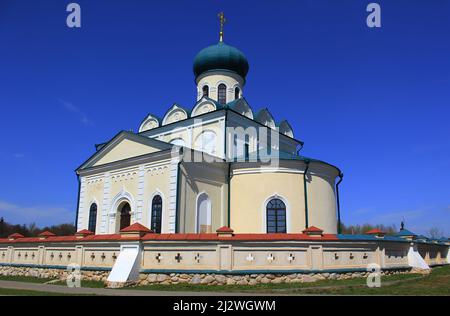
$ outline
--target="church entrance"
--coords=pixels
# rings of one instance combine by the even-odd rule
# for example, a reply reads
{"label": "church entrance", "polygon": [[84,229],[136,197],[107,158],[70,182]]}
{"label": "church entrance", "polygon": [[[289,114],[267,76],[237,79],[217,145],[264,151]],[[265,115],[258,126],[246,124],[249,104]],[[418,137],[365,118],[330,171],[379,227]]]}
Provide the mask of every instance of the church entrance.
{"label": "church entrance", "polygon": [[129,203],[126,202],[122,204],[123,205],[119,208],[120,222],[120,226],[119,230],[121,230],[129,226],[130,226],[131,220],[131,208]]}

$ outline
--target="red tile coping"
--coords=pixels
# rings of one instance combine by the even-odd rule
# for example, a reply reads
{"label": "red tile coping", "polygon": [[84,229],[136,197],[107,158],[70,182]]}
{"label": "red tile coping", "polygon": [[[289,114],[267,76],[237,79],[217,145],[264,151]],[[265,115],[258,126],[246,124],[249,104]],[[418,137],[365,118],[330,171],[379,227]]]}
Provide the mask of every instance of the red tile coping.
{"label": "red tile coping", "polygon": [[216,230],[217,233],[234,233],[234,230],[227,226],[224,226]]}
{"label": "red tile coping", "polygon": [[49,237],[56,236],[55,234],[49,231],[45,231],[37,235],[40,237]]}
{"label": "red tile coping", "polygon": [[[324,234],[319,237],[313,237],[306,234],[285,234],[281,233],[269,234],[235,234],[230,237],[221,236],[215,233],[203,234],[196,234],[192,233],[184,234],[162,234],[148,233],[141,237],[127,237],[127,241],[133,240],[152,241],[231,241],[302,241],[339,241],[337,235],[333,234]],[[43,239],[36,237],[23,237],[16,239],[0,238],[0,244],[12,244],[35,243],[53,243],[74,242],[78,243],[91,242],[97,242],[114,241],[118,242],[125,241],[121,234],[110,234],[108,235],[89,235],[82,238],[75,236],[54,236]]]}
{"label": "red tile coping", "polygon": [[128,233],[134,232],[149,233],[153,233],[151,230],[144,226],[138,223],[136,223],[132,225],[127,227],[120,230],[121,233],[125,233],[130,232]]}
{"label": "red tile coping", "polygon": [[323,234],[323,230],[314,226],[311,226],[301,232],[303,232],[303,234],[306,234],[315,238],[318,238],[322,236]]}
{"label": "red tile coping", "polygon": [[375,234],[386,234],[386,233],[378,229],[373,229],[369,231],[364,234],[370,234],[368,235]]}
{"label": "red tile coping", "polygon": [[224,226],[216,230],[216,232],[217,236],[222,237],[233,237],[234,235],[234,230],[227,226]]}
{"label": "red tile coping", "polygon": [[84,236],[95,235],[94,233],[86,229],[79,231],[74,234],[77,236]]}
{"label": "red tile coping", "polygon": [[15,239],[24,238],[24,236],[22,234],[18,233],[13,233],[15,234],[10,234],[12,235],[8,236],[8,239]]}
{"label": "red tile coping", "polygon": [[306,233],[322,233],[323,231],[323,230],[314,226],[311,226],[301,232]]}
{"label": "red tile coping", "polygon": [[225,240],[248,241],[299,241],[303,240],[307,241],[312,240],[322,240],[326,241],[339,240],[336,234],[324,234],[319,238],[310,236],[306,234],[295,234],[273,233],[269,233],[267,234],[235,234],[231,237],[223,237],[219,235],[215,234],[154,234],[150,235],[148,234],[143,237],[142,240],[147,241],[155,240],[168,241],[194,241],[198,240],[205,241],[218,241]]}
{"label": "red tile coping", "polygon": [[383,237],[387,234],[386,233],[378,229],[373,229],[369,231],[364,234],[371,235],[373,235],[378,238],[385,238]]}

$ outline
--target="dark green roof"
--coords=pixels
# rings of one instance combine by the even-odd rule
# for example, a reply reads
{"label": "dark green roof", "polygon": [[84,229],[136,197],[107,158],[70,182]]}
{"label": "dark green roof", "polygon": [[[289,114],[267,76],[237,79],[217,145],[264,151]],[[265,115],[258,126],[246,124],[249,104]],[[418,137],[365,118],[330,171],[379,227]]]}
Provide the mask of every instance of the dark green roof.
{"label": "dark green roof", "polygon": [[402,229],[404,230],[401,230],[395,235],[400,237],[403,236],[417,236],[416,234],[406,229]]}
{"label": "dark green roof", "polygon": [[234,47],[221,42],[217,44],[205,48],[198,53],[194,60],[193,70],[196,78],[203,73],[216,70],[227,70],[236,73],[245,79],[246,76],[249,70],[249,66],[248,61],[244,54],[241,51]]}
{"label": "dark green roof", "polygon": [[[302,161],[308,163],[314,162],[324,164],[332,167],[337,169],[340,174],[341,170],[337,167],[331,164],[324,161],[304,156],[298,154],[294,154],[275,150],[271,149],[269,153],[267,151],[267,147],[258,151],[254,151],[249,153],[250,158],[257,157],[258,161],[267,161],[272,158],[283,160],[293,160]],[[242,161],[246,158],[243,156],[236,157],[236,161]]]}

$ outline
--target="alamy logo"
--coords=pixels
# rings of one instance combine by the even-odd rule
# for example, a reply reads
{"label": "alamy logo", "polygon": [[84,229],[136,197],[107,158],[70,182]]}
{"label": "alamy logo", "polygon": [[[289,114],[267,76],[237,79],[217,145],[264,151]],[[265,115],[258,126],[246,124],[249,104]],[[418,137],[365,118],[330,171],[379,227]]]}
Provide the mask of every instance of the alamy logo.
{"label": "alamy logo", "polygon": [[81,269],[80,265],[76,264],[69,264],[67,268],[68,275],[67,276],[66,283],[69,288],[80,287],[81,287]]}
{"label": "alamy logo", "polygon": [[80,28],[81,26],[81,8],[79,4],[77,3],[71,3],[67,5],[66,11],[71,13],[67,16],[66,23],[69,28]]}
{"label": "alamy logo", "polygon": [[368,27],[371,28],[380,28],[381,26],[381,6],[377,3],[369,3],[367,7],[367,12],[369,12],[370,13],[367,18],[366,22]]}
{"label": "alamy logo", "polygon": [[372,263],[367,266],[367,271],[370,272],[367,278],[366,282],[368,287],[371,288],[377,287],[377,288],[381,287],[381,268],[378,264]]}
{"label": "alamy logo", "polygon": [[[194,150],[183,155],[183,161],[188,162],[209,163],[226,162],[256,162],[261,163],[265,166],[275,168],[279,166],[280,137],[278,129],[273,129],[265,127],[258,127],[250,126],[246,128],[240,127],[227,127],[223,135],[204,128],[203,120],[199,119],[195,119],[194,124],[197,128],[196,133],[200,135],[208,135],[208,137],[198,137],[192,147]],[[174,146],[172,150],[172,157],[175,158],[180,156],[179,146]]]}

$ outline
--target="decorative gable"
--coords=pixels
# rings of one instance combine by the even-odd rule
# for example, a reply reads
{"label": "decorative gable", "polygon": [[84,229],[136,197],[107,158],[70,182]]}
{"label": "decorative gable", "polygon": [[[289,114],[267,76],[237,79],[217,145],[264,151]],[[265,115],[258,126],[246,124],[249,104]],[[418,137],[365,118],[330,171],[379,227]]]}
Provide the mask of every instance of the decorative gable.
{"label": "decorative gable", "polygon": [[255,118],[254,117],[253,112],[250,106],[244,98],[243,98],[236,100],[231,106],[231,107],[234,111],[251,119]]}
{"label": "decorative gable", "polygon": [[184,120],[188,118],[188,114],[186,110],[176,104],[174,104],[169,110],[165,116],[163,120],[162,125],[165,125]]}
{"label": "decorative gable", "polygon": [[127,132],[123,131],[118,134],[110,141],[106,144],[82,165],[78,170],[110,163],[157,152],[164,150],[172,149],[172,145],[164,142]]}
{"label": "decorative gable", "polygon": [[102,165],[116,161],[123,160],[129,158],[143,155],[159,151],[159,149],[149,146],[142,144],[126,139],[124,139],[117,144],[105,155],[94,164],[94,166]]}
{"label": "decorative gable", "polygon": [[279,132],[284,135],[288,136],[292,138],[294,137],[293,129],[292,128],[288,122],[287,120],[284,120],[279,123]]}
{"label": "decorative gable", "polygon": [[142,132],[156,128],[160,126],[159,119],[156,117],[150,114],[144,119],[139,128],[139,132],[141,133]]}
{"label": "decorative gable", "polygon": [[271,128],[275,128],[275,122],[273,117],[267,108],[266,108],[259,111],[256,117],[256,121],[266,126]]}
{"label": "decorative gable", "polygon": [[217,110],[217,107],[214,101],[206,97],[203,97],[196,105],[192,111],[192,113],[191,117],[193,117],[210,112]]}

